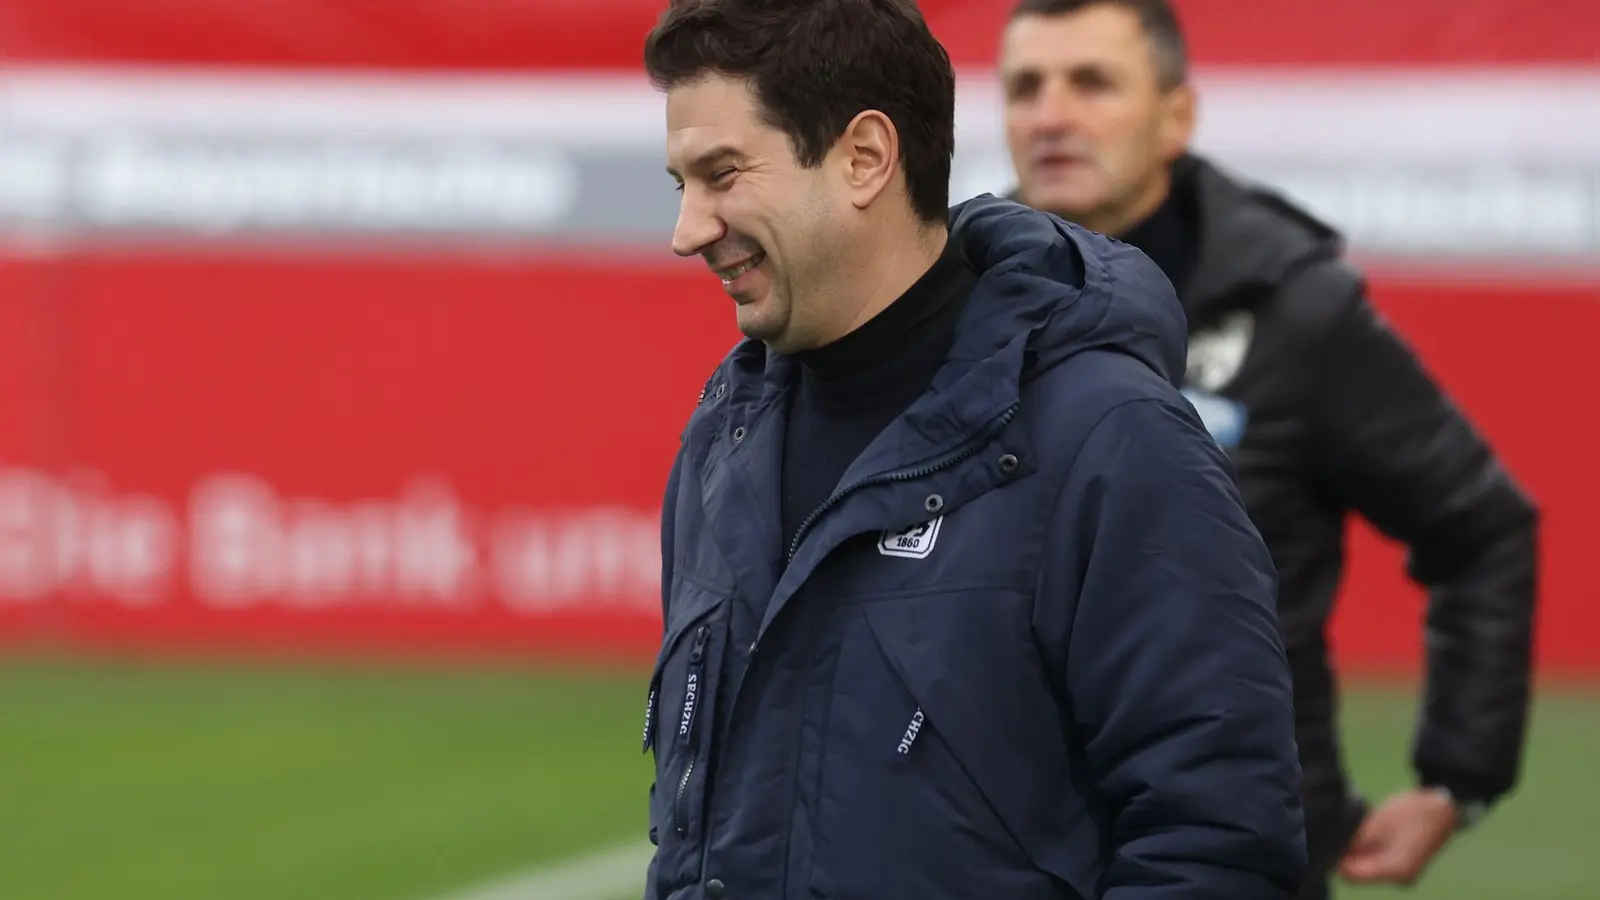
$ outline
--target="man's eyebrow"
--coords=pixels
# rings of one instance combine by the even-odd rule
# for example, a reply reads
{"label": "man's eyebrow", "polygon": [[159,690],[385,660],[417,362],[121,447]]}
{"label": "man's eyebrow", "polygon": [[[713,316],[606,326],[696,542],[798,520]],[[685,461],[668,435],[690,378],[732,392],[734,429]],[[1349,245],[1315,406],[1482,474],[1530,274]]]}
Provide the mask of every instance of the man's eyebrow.
{"label": "man's eyebrow", "polygon": [[[1052,71],[1058,71],[1070,78],[1076,78],[1091,74],[1110,76],[1117,74],[1117,68],[1111,61],[1100,59],[1085,59],[1074,61],[1064,66],[1057,67]],[[1036,64],[1030,64],[1008,69],[1001,69],[999,73],[1002,83],[1043,80],[1046,73],[1046,67]]]}
{"label": "man's eyebrow", "polygon": [[[703,171],[724,160],[738,160],[743,158],[743,154],[731,146],[725,145],[717,145],[691,159],[687,167],[690,171]],[[666,169],[667,173],[675,179],[681,180],[681,174],[669,165]]]}
{"label": "man's eyebrow", "polygon": [[1039,82],[1043,77],[1041,70],[1038,66],[1029,65],[1015,68],[1003,69],[999,72],[1001,84],[1008,87],[1021,83]]}

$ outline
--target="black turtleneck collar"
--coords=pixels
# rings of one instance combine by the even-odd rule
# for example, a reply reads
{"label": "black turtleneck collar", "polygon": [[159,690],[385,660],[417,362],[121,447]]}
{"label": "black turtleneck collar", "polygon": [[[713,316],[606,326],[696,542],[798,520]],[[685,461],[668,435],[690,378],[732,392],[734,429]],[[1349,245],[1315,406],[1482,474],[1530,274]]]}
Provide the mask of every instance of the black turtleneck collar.
{"label": "black turtleneck collar", "polygon": [[1174,165],[1172,184],[1167,197],[1152,215],[1121,236],[1121,240],[1138,248],[1153,260],[1172,283],[1182,297],[1195,268],[1198,254],[1198,226],[1194,200],[1194,186],[1184,167]]}
{"label": "black turtleneck collar", "polygon": [[892,304],[851,333],[829,345],[795,355],[802,368],[803,389],[826,408],[858,408],[911,399],[925,390],[948,353],[956,322],[977,281],[955,241],[951,240],[933,266]]}
{"label": "black turtleneck collar", "polygon": [[968,266],[955,240],[951,240],[935,264],[889,307],[845,337],[825,347],[797,355],[801,375],[789,403],[783,460],[781,509],[785,546],[792,542],[805,518],[831,495],[852,463],[885,427],[928,390],[953,345],[956,324],[979,278]]}

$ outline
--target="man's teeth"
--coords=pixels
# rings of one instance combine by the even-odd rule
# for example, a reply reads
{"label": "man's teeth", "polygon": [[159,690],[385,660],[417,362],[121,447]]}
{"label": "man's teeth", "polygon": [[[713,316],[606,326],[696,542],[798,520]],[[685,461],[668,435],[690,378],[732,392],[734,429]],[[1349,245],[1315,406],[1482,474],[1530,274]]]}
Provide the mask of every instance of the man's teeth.
{"label": "man's teeth", "polygon": [[759,265],[765,258],[764,254],[759,254],[748,261],[732,269],[726,271],[722,274],[721,279],[725,285],[729,284],[745,273]]}

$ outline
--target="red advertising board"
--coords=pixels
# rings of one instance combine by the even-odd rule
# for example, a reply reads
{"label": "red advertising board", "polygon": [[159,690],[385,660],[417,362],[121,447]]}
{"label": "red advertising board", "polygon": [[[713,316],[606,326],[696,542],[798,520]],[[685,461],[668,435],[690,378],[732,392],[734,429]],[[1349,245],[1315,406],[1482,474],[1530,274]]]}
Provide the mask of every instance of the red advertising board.
{"label": "red advertising board", "polygon": [[[519,4],[485,0],[275,0],[270,9],[202,0],[9,0],[0,11],[0,50],[20,61],[115,61],[164,64],[471,70],[635,70],[640,64],[643,38],[667,4],[664,0],[544,0]],[[1593,64],[1600,41],[1600,8],[1586,0],[1408,0],[1402,4],[1381,0],[1176,0],[1197,61],[1204,65],[1400,65],[1540,63]],[[1015,0],[920,0],[919,7],[960,67],[992,64],[996,38]]]}
{"label": "red advertising board", "polygon": [[[12,637],[50,635],[95,643],[286,648],[309,647],[640,654],[659,634],[659,494],[677,434],[712,366],[736,336],[708,276],[677,268],[625,271],[524,262],[205,259],[113,255],[10,267],[0,318],[33,326],[0,330],[0,360],[27,359],[44,332],[58,349],[51,365],[10,375],[5,395],[29,407],[0,437],[0,629]],[[49,294],[9,289],[28,279],[53,286]]]}
{"label": "red advertising board", "polygon": [[[736,335],[710,276],[680,266],[619,270],[554,262],[210,259],[107,255],[6,267],[0,337],[9,425],[0,440],[0,635],[124,646],[553,654],[643,658],[657,635],[656,516],[663,471],[707,370]],[[1595,604],[1583,550],[1600,487],[1576,414],[1597,387],[1587,349],[1600,327],[1600,290],[1513,285],[1411,283],[1380,280],[1376,298],[1502,451],[1547,514],[1540,657],[1551,671],[1594,667]],[[1358,529],[1337,638],[1340,652],[1353,663],[1396,668],[1416,659],[1422,601],[1404,581],[1400,556]]]}

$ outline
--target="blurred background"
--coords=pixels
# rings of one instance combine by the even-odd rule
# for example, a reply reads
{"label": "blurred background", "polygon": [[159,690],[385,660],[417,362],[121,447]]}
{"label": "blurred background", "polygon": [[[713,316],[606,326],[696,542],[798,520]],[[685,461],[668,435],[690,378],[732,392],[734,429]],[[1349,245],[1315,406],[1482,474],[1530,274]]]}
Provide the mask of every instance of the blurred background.
{"label": "blurred background", "polygon": [[[639,50],[662,0],[0,0],[0,898],[7,900],[624,900],[642,884],[649,768],[637,745],[659,625],[658,501],[677,436],[707,374],[738,335],[718,285],[667,250],[677,197],[663,167],[661,100],[642,79]],[[1200,76],[1202,150],[1278,185],[1346,231],[1382,307],[1488,435],[1546,512],[1537,706],[1523,789],[1449,852],[1414,895],[1426,898],[1599,898],[1600,584],[1590,570],[1600,498],[1594,423],[1600,389],[1600,6],[1586,0],[1189,0],[1180,3]],[[1362,788],[1374,796],[1406,784],[1423,606],[1398,551],[1356,525],[1334,641],[1347,678],[1348,751]],[[1006,0],[922,0],[922,8],[961,69],[955,199],[1011,188],[992,64]]]}

